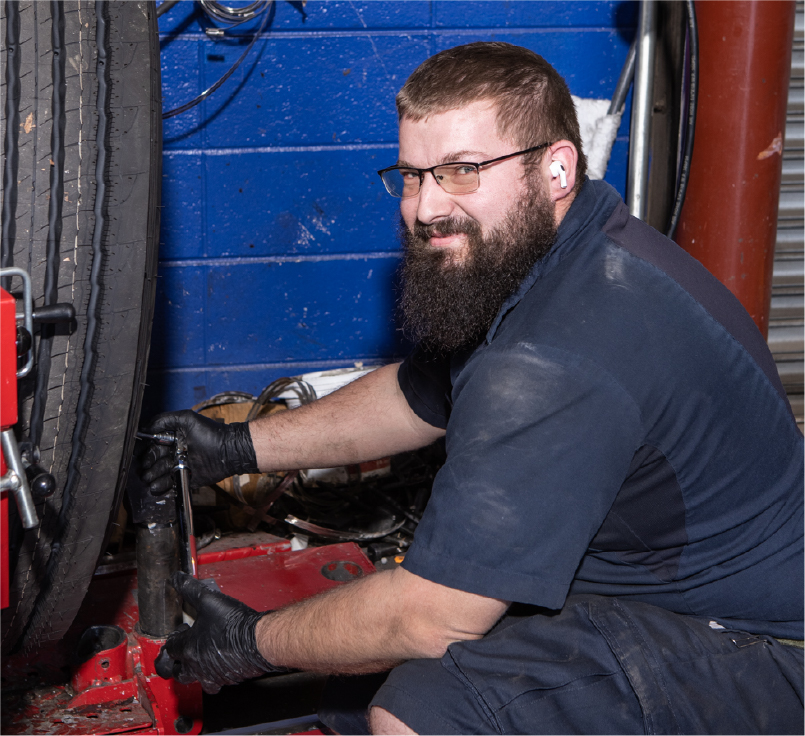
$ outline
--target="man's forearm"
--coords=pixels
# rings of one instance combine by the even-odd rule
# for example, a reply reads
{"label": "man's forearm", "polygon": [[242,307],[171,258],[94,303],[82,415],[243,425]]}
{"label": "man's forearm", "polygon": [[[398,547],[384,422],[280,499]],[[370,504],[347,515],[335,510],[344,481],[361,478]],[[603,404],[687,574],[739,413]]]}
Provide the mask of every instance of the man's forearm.
{"label": "man's forearm", "polygon": [[256,639],[261,655],[274,665],[321,672],[352,674],[383,671],[407,659],[442,657],[451,642],[481,638],[507,610],[508,602],[445,587],[414,575],[401,568],[374,574],[267,615],[257,624]]}
{"label": "man's forearm", "polygon": [[382,574],[375,574],[364,579],[341,587],[268,615],[258,623],[256,631],[257,643],[261,653],[274,665],[333,674],[355,674],[383,671],[414,655],[400,650],[387,634],[394,629],[395,613],[378,605],[378,599],[385,598],[375,590]]}
{"label": "man's forearm", "polygon": [[256,639],[261,655],[274,665],[320,672],[352,674],[382,671],[408,659],[441,657],[451,642],[481,638],[506,610],[509,603],[445,587],[415,576],[401,568],[377,573],[267,615],[256,625]]}
{"label": "man's forearm", "polygon": [[397,383],[397,364],[381,367],[335,392],[309,405],[251,422],[249,426],[258,464],[262,471],[338,466],[379,458],[425,446],[442,436],[444,432],[420,420],[410,408]]}

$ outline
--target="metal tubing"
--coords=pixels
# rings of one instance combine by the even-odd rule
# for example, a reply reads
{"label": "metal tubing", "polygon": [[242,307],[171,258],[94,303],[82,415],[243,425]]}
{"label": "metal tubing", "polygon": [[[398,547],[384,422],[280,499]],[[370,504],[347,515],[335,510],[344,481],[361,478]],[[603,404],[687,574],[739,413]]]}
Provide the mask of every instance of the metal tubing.
{"label": "metal tubing", "polygon": [[182,543],[183,571],[194,577],[198,577],[197,558],[197,551],[193,523],[189,473],[187,462],[187,446],[183,440],[177,438],[174,470],[178,475],[179,486],[177,494],[179,519],[182,529]]}
{"label": "metal tubing", "polygon": [[636,57],[637,37],[630,46],[611,100],[607,113],[609,115],[614,115],[622,112],[626,97],[633,82]]}
{"label": "metal tubing", "polygon": [[653,87],[656,40],[656,7],[655,0],[643,0],[640,5],[638,27],[638,39],[630,138],[628,202],[630,213],[641,220],[645,220],[647,201],[651,119],[653,104]]}
{"label": "metal tubing", "polygon": [[170,581],[172,575],[179,569],[178,558],[178,532],[175,524],[159,524],[152,523],[137,525],[136,534],[139,622],[142,633],[151,637],[166,637],[182,623],[182,613],[178,594],[174,589]]}
{"label": "metal tubing", "polygon": [[31,529],[37,527],[39,523],[25,471],[14,434],[13,429],[2,430],[2,449],[10,472],[17,476],[18,481],[13,483],[10,487],[14,494],[22,523],[24,529]]}
{"label": "metal tubing", "polygon": [[795,7],[794,2],[724,2],[696,2],[700,45],[700,90],[696,129],[696,142],[686,199],[677,230],[677,242],[701,262],[738,297],[764,335],[767,335],[782,160]]}

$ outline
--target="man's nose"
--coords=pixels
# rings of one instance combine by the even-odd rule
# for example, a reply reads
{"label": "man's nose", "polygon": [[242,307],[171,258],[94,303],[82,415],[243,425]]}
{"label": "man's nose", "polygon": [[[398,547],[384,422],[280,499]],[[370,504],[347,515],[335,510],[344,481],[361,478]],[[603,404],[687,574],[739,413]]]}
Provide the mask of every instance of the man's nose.
{"label": "man's nose", "polygon": [[433,172],[426,172],[421,182],[417,205],[417,219],[424,224],[430,224],[439,218],[449,216],[452,212],[453,204],[451,196],[444,190],[436,180]]}

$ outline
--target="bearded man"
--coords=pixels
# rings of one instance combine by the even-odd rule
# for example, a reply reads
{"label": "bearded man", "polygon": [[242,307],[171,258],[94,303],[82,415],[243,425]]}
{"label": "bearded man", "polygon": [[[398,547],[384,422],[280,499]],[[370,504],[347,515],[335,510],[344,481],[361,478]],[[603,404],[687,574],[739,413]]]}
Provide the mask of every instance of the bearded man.
{"label": "bearded man", "polygon": [[[631,216],[611,186],[587,180],[575,109],[564,81],[539,55],[504,43],[477,43],[440,52],[416,69],[398,96],[399,161],[379,172],[389,193],[400,198],[405,259],[402,305],[406,327],[419,345],[402,364],[385,366],[320,401],[249,424],[218,425],[186,411],[157,418],[150,431],[176,430],[187,440],[193,482],[206,485],[236,473],[344,465],[422,447],[444,436],[448,455],[402,567],[372,575],[276,612],[261,614],[184,576],[176,585],[200,615],[192,628],[169,637],[159,668],[183,681],[199,680],[209,692],[280,666],[351,675],[392,671],[372,699],[367,722],[374,733],[620,733],[803,732],[802,648],[803,590],[802,440],[763,337],[731,294],[677,246]],[[170,487],[170,457],[156,446],[145,456],[143,478],[158,495]],[[333,730],[356,732],[367,725],[333,719]]]}

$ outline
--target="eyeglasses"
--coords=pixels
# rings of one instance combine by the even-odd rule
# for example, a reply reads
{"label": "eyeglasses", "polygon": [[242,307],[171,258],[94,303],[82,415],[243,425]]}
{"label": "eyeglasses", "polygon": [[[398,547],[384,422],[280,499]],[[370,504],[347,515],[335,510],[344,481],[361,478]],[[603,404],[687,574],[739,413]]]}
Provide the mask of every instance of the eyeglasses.
{"label": "eyeglasses", "polygon": [[453,194],[465,194],[477,191],[480,186],[480,169],[488,165],[533,152],[551,145],[551,143],[544,143],[537,146],[489,160],[477,163],[467,162],[454,162],[423,169],[398,165],[386,168],[377,172],[381,178],[388,193],[397,198],[406,198],[418,195],[425,175],[429,171],[444,191]]}

